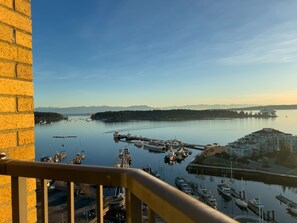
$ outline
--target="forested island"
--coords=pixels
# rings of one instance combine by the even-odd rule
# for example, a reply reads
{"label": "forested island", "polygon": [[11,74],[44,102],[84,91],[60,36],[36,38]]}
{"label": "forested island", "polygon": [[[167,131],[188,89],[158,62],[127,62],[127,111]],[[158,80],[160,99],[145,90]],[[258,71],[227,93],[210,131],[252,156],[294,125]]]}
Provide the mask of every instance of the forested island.
{"label": "forested island", "polygon": [[56,122],[67,119],[68,118],[58,113],[48,112],[34,112],[35,122],[35,124],[45,124],[53,122]]}
{"label": "forested island", "polygon": [[99,112],[92,115],[91,118],[93,120],[100,120],[106,122],[122,122],[136,120],[162,121],[178,121],[191,120],[214,119],[225,119],[236,118],[259,117],[263,117],[265,116],[253,115],[253,114],[241,111],[240,112],[228,110],[193,110],[177,109],[175,110],[161,110],[139,111],[119,111]]}

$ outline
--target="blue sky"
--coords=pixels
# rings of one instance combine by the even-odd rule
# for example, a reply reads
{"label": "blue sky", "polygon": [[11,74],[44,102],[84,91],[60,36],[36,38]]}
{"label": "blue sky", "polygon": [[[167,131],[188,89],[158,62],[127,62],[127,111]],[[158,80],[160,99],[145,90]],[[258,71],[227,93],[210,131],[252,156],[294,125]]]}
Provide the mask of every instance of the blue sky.
{"label": "blue sky", "polygon": [[35,107],[46,106],[64,107],[75,106],[108,105],[114,106],[145,105],[159,107],[177,105],[206,104],[297,104],[297,0],[280,1],[276,0],[151,0],[49,0],[33,0],[32,5],[35,102]]}

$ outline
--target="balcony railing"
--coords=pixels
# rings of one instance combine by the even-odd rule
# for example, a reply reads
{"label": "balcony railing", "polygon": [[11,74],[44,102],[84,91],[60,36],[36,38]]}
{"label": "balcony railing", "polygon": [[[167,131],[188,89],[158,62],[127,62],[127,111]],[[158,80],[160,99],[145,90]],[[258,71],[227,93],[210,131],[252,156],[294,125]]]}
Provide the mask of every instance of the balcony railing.
{"label": "balcony railing", "polygon": [[130,168],[129,169],[119,168],[63,164],[9,160],[0,160],[0,174],[11,176],[13,223],[27,223],[27,201],[26,178],[35,178],[41,180],[41,219],[37,220],[44,223],[48,223],[48,200],[47,179],[52,179],[67,182],[67,199],[68,223],[75,223],[74,214],[75,210],[74,203],[74,183],[80,183],[97,185],[96,202],[97,221],[103,223],[103,186],[122,187],[126,188],[126,222],[131,223],[139,223],[143,221],[142,214],[142,202],[148,206],[148,223],[154,223],[156,214],[160,216],[165,222],[174,223],[200,223],[204,222],[213,223],[235,223],[236,221],[191,197],[162,181],[152,176],[141,170]]}

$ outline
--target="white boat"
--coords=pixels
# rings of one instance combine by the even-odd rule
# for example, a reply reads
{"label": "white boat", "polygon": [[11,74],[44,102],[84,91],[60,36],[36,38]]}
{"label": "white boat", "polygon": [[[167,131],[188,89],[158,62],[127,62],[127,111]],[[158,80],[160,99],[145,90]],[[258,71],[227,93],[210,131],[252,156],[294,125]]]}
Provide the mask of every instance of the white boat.
{"label": "white boat", "polygon": [[222,193],[221,194],[227,198],[231,198],[231,189],[229,185],[223,180],[222,179],[221,184],[220,182],[217,186],[218,191]]}
{"label": "white boat", "polygon": [[239,207],[244,208],[246,209],[248,206],[248,204],[243,200],[239,198],[237,198],[236,197],[235,202]]}
{"label": "white boat", "polygon": [[135,141],[134,144],[135,146],[140,148],[143,147],[144,144],[143,141],[139,140]]}
{"label": "white boat", "polygon": [[210,192],[205,198],[205,200],[206,204],[207,204],[215,209],[216,209],[217,204],[216,199]]}
{"label": "white boat", "polygon": [[255,198],[249,201],[249,205],[259,210],[263,209],[264,207],[264,206],[261,202],[259,198]]}
{"label": "white boat", "polygon": [[207,188],[201,185],[199,185],[199,187],[198,185],[196,189],[197,191],[197,192],[200,196],[204,198],[208,196]]}
{"label": "white boat", "polygon": [[150,141],[152,142],[145,142],[143,143],[144,147],[149,148],[147,149],[155,151],[160,152],[164,152],[166,148],[163,144],[160,144],[156,142]]}

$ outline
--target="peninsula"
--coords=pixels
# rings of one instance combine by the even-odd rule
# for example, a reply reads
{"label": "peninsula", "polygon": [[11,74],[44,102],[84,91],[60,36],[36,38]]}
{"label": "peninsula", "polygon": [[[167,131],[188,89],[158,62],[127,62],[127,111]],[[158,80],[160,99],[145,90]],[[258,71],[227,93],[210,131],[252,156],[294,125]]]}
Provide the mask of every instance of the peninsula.
{"label": "peninsula", "polygon": [[58,113],[46,112],[34,112],[35,124],[47,124],[52,122],[56,122],[67,119],[68,118]]}
{"label": "peninsula", "polygon": [[173,110],[160,110],[138,111],[129,111],[131,110],[123,111],[119,111],[99,112],[92,115],[91,118],[93,120],[100,120],[106,122],[123,122],[137,120],[160,121],[175,121],[194,120],[217,119],[221,119],[244,118],[252,117],[263,118],[268,118],[271,116],[267,115],[258,113],[254,114],[241,111],[240,112],[228,110],[221,109],[211,110],[196,110],[178,109]]}

